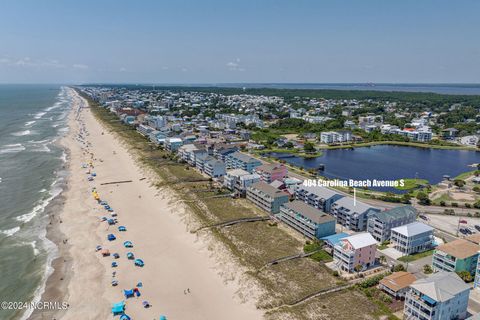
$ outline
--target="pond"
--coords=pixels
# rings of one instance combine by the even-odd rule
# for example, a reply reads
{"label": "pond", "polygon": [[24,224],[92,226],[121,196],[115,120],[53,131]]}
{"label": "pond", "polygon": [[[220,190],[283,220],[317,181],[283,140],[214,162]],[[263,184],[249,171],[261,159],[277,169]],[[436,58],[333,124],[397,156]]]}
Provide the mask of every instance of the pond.
{"label": "pond", "polygon": [[[271,153],[270,156],[281,159],[293,165],[307,169],[315,169],[324,164],[325,170],[319,174],[330,178],[363,180],[367,179],[388,180],[393,180],[405,178],[420,178],[428,180],[432,184],[436,184],[442,181],[445,174],[453,178],[464,172],[474,170],[470,165],[480,162],[480,152],[464,150],[454,150],[434,149],[389,145],[380,145],[376,146],[345,149],[323,150],[323,156],[307,159],[293,155],[280,153]],[[391,188],[377,188],[377,190],[388,191],[395,191]]]}

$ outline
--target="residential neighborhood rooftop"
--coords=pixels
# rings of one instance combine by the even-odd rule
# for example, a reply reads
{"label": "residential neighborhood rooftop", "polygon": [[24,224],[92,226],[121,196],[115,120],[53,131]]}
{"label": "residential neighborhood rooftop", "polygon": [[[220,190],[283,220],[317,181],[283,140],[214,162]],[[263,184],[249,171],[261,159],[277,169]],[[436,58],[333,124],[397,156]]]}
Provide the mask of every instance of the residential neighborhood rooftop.
{"label": "residential neighborhood rooftop", "polygon": [[458,239],[451,242],[441,245],[437,247],[437,251],[441,251],[459,259],[464,259],[472,256],[478,253],[480,246],[469,241],[464,239]]}
{"label": "residential neighborhood rooftop", "polygon": [[415,280],[416,282],[416,277],[412,274],[408,272],[402,271],[398,272],[395,272],[383,278],[379,283],[383,285],[396,292],[411,285]]}
{"label": "residential neighborhood rooftop", "polygon": [[420,279],[411,284],[411,287],[417,290],[438,302],[446,301],[452,298],[457,294],[466,290],[470,290],[470,286],[465,283],[456,273],[452,272],[439,272],[434,274],[427,278]]}
{"label": "residential neighborhood rooftop", "polygon": [[409,224],[397,227],[392,229],[392,231],[394,231],[404,235],[408,237],[414,236],[422,233],[431,231],[434,229],[433,228],[423,223],[419,222],[414,222]]}
{"label": "residential neighborhood rooftop", "polygon": [[331,221],[335,221],[334,217],[319,210],[313,207],[308,205],[301,201],[296,200],[294,201],[285,203],[284,206],[289,209],[293,210],[302,214],[314,222],[319,224]]}

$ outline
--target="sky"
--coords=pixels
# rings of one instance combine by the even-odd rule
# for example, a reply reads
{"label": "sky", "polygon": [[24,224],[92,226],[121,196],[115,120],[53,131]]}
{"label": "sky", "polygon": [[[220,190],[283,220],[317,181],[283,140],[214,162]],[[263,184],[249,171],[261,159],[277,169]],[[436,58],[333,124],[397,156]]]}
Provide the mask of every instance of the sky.
{"label": "sky", "polygon": [[480,1],[474,0],[350,0],[201,0],[151,0],[81,0],[1,0],[0,5],[0,83],[206,83],[365,83],[480,83]]}

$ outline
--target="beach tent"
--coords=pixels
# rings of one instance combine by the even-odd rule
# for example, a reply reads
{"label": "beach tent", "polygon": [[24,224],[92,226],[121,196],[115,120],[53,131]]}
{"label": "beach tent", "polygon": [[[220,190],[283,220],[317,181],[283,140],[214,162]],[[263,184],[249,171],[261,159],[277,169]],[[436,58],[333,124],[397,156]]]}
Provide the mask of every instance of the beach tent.
{"label": "beach tent", "polygon": [[145,308],[149,308],[150,307],[150,303],[147,301],[143,301],[142,304],[144,307]]}
{"label": "beach tent", "polygon": [[113,286],[117,286],[118,285],[118,281],[114,280],[112,280],[111,285]]}
{"label": "beach tent", "polygon": [[129,289],[131,290],[124,290],[123,289],[125,298],[127,298],[127,299],[131,297],[134,297],[134,293],[133,289]]}
{"label": "beach tent", "polygon": [[112,262],[111,265],[112,268],[114,268],[118,266],[117,262]]}
{"label": "beach tent", "polygon": [[124,245],[126,248],[130,248],[134,246],[133,245],[131,241],[126,241],[125,240]]}
{"label": "beach tent", "polygon": [[102,246],[98,245],[96,247],[96,251],[100,251],[102,248]]}
{"label": "beach tent", "polygon": [[104,206],[109,204],[105,201],[102,201],[101,200],[100,205]]}
{"label": "beach tent", "polygon": [[118,253],[114,253],[113,256],[116,260],[117,259],[121,257],[120,256]]}
{"label": "beach tent", "polygon": [[110,254],[110,253],[108,249],[105,249],[101,250],[102,257],[103,256],[109,256]]}
{"label": "beach tent", "polygon": [[120,316],[120,320],[131,320],[131,319],[128,315],[124,314]]}
{"label": "beach tent", "polygon": [[118,229],[118,231],[126,231],[126,227],[124,226],[119,226]]}
{"label": "beach tent", "polygon": [[107,204],[108,205],[104,205],[104,207],[106,210],[110,209],[110,206]]}
{"label": "beach tent", "polygon": [[108,240],[111,241],[115,240],[116,239],[115,235],[111,234],[110,233],[107,237]]}
{"label": "beach tent", "polygon": [[113,315],[120,315],[124,313],[125,307],[125,302],[123,301],[121,302],[120,302],[113,304],[112,311]]}
{"label": "beach tent", "polygon": [[107,221],[109,225],[114,225],[116,223],[114,219],[108,219]]}
{"label": "beach tent", "polygon": [[134,258],[134,254],[132,252],[128,252],[127,254],[127,258],[131,260],[135,259]]}
{"label": "beach tent", "polygon": [[135,259],[134,265],[135,264],[136,266],[143,267],[144,265],[144,264],[143,260],[139,259]]}
{"label": "beach tent", "polygon": [[160,320],[167,320],[166,316],[162,315],[161,315],[159,319]]}

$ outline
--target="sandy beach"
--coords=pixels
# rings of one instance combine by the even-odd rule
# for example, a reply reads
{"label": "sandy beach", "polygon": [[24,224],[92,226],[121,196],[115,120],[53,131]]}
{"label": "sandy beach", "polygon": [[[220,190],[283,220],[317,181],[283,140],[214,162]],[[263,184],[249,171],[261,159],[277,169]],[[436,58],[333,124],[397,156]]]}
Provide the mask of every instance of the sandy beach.
{"label": "sandy beach", "polygon": [[[54,313],[34,313],[31,319],[112,319],[111,304],[124,300],[126,304],[126,313],[134,319],[157,319],[163,314],[169,319],[262,319],[262,312],[256,309],[253,297],[246,299],[241,287],[241,272],[223,270],[219,252],[213,253],[211,240],[189,233],[185,220],[189,214],[168,189],[158,189],[153,186],[153,178],[143,169],[136,165],[134,158],[120,141],[106,130],[93,116],[85,100],[70,90],[75,99],[69,121],[70,131],[62,143],[68,149],[70,174],[61,214],[54,218],[53,224],[57,226],[56,241],[60,248],[60,256],[53,265],[56,269],[47,284],[47,288],[42,300],[51,299],[68,302],[69,307],[67,311]],[[118,223],[110,226],[100,218],[111,216],[91,195],[94,187],[102,200],[107,201],[117,215]],[[122,290],[135,288],[140,281],[144,285],[139,288],[141,296],[125,299]],[[96,250],[97,245],[119,254],[121,258],[104,257]],[[144,267],[135,266],[133,260],[126,259],[127,251],[146,262]],[[133,242],[133,248],[125,248],[123,244],[127,240]],[[88,181],[88,172],[97,174],[93,181]],[[107,234],[114,234],[117,240],[107,241]],[[152,306],[144,309],[142,301],[148,301]],[[126,226],[126,232],[118,232],[118,226]],[[123,183],[101,184],[126,180],[131,182]],[[118,267],[112,268],[112,261],[118,262]],[[112,280],[118,281],[118,286],[112,286]],[[91,162],[92,167],[84,168]]]}

